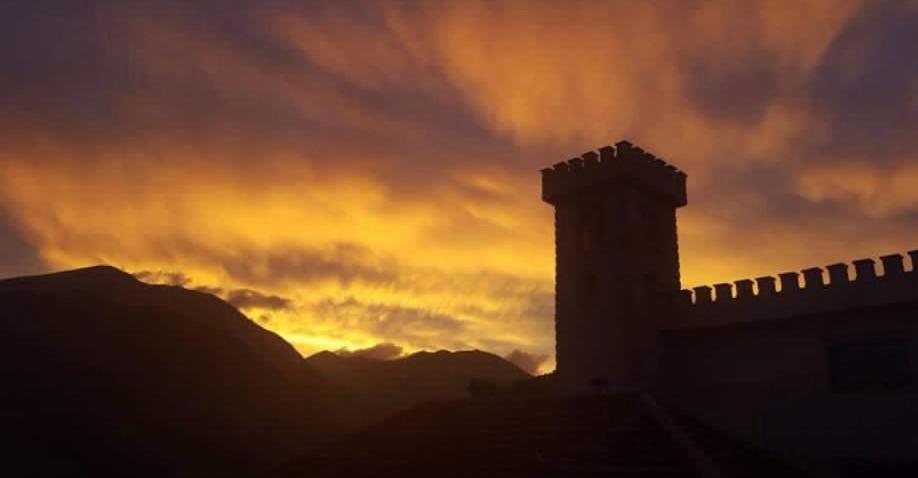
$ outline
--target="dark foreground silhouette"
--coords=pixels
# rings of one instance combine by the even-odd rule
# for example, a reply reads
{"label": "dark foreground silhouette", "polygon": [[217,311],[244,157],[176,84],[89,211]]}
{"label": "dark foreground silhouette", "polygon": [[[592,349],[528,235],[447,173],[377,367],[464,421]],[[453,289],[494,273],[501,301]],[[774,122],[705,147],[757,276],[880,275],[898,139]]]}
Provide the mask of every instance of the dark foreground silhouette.
{"label": "dark foreground silhouette", "polygon": [[7,470],[26,470],[21,476],[248,476],[274,468],[375,420],[428,398],[459,398],[472,376],[494,381],[510,381],[526,375],[497,356],[480,352],[421,354],[383,364],[319,354],[307,361],[277,335],[258,326],[228,304],[211,295],[170,286],[147,285],[112,267],[96,267],[68,272],[0,281],[0,437]]}
{"label": "dark foreground silhouette", "polygon": [[362,423],[369,423],[390,415],[393,411],[406,409],[419,402],[464,397],[468,391],[468,384],[472,378],[485,378],[490,383],[508,385],[532,378],[514,365],[495,355],[478,351],[466,351],[452,352],[440,351],[435,353],[421,352],[397,360],[383,361],[360,357],[343,357],[330,352],[321,352],[306,359],[306,363],[315,370],[332,379],[336,387],[345,391],[346,395],[357,398],[361,403],[353,412],[352,420]]}
{"label": "dark foreground silhouette", "polygon": [[560,398],[505,398],[428,403],[400,414],[365,431],[310,453],[267,476],[275,478],[322,477],[478,477],[683,477],[730,476],[751,478],[796,477],[801,475],[742,446],[703,426],[666,412],[647,395],[627,394]]}

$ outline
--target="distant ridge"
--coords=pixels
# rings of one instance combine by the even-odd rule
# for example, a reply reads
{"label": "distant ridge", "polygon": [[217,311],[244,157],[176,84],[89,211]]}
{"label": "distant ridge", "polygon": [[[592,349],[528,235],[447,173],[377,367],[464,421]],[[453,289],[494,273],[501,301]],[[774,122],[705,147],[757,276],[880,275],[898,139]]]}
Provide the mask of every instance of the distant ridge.
{"label": "distant ridge", "polygon": [[326,350],[306,358],[306,363],[355,395],[363,400],[364,420],[372,421],[425,401],[463,398],[467,396],[467,386],[472,379],[486,380],[507,386],[514,382],[532,378],[513,364],[496,355],[478,350],[451,352],[443,350],[435,352],[423,351],[392,360],[378,360],[357,356],[342,356]]}

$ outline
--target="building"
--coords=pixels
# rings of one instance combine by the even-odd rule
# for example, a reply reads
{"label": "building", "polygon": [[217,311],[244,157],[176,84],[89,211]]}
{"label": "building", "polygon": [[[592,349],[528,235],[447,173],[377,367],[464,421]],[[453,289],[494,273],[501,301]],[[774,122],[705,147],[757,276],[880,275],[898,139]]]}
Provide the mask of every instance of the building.
{"label": "building", "polygon": [[586,386],[592,382],[603,381],[613,388],[632,387],[652,378],[654,365],[654,305],[661,291],[677,292],[680,288],[679,264],[676,226],[676,209],[687,204],[685,174],[626,142],[619,142],[616,148],[607,146],[542,171],[544,200],[555,207],[556,267],[556,358],[558,375],[568,387]]}
{"label": "building", "polygon": [[682,290],[680,280],[676,210],[687,204],[686,174],[627,142],[620,142],[542,170],[542,198],[555,208],[556,264],[556,378],[565,389],[576,391],[606,384],[614,390],[646,389],[711,425],[813,471],[831,476],[897,476],[918,471],[918,288],[918,250],[905,256],[898,254],[826,266]]}

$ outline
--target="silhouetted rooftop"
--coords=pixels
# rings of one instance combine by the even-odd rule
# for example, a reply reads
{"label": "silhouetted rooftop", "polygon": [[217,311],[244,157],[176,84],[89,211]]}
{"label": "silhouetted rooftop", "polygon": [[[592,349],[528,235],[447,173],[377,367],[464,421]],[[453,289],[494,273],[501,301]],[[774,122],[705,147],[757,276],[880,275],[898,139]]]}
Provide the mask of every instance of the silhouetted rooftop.
{"label": "silhouetted rooftop", "polygon": [[[373,476],[425,477],[462,476],[534,477],[539,476],[603,476],[680,477],[705,476],[700,465],[637,394],[567,398],[475,400],[432,403],[417,407],[290,464],[272,477]],[[695,427],[704,443],[715,445],[714,456],[729,462],[732,471],[741,470],[740,476],[797,476],[791,472],[751,453],[737,453],[738,446],[709,430]]]}

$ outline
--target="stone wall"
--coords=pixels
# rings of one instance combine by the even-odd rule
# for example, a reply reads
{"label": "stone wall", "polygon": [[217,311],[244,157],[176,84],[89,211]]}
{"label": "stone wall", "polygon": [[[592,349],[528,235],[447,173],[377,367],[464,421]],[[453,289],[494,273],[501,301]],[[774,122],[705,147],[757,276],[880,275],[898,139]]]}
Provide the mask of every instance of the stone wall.
{"label": "stone wall", "polygon": [[664,329],[702,327],[837,311],[854,308],[877,306],[918,300],[918,250],[909,252],[908,265],[902,254],[892,254],[880,257],[882,271],[877,273],[877,261],[868,258],[853,261],[851,265],[844,263],[833,264],[823,268],[815,267],[768,276],[698,287],[680,292],[674,312],[662,317]]}

